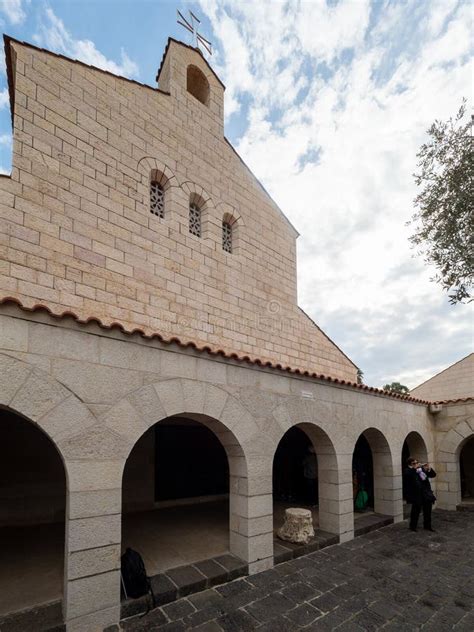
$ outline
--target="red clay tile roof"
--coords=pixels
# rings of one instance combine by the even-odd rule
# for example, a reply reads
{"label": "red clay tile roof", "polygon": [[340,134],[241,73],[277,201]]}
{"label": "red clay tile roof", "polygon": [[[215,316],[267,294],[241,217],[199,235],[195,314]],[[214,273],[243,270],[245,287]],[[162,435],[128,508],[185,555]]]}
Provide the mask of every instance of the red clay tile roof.
{"label": "red clay tile roof", "polygon": [[183,348],[190,348],[199,352],[236,361],[277,370],[295,375],[299,375],[368,392],[413,403],[427,405],[435,402],[415,398],[356,383],[350,381],[332,377],[302,369],[294,368],[270,361],[266,361],[246,355],[240,355],[235,352],[227,352],[221,349],[216,350],[207,345],[199,347],[194,341],[183,341],[175,336],[166,338],[159,333],[147,334],[140,328],[136,328],[128,330],[120,323],[114,322],[109,325],[104,323],[98,317],[89,317],[84,320],[72,311],[66,310],[60,313],[54,313],[47,305],[37,304],[32,307],[25,306],[18,298],[10,297],[0,298],[0,305],[14,305],[27,312],[45,312],[53,318],[58,319],[70,317],[78,323],[83,325],[94,324],[105,330],[118,330],[127,335],[137,334],[148,340],[156,340],[165,344],[175,344]]}
{"label": "red clay tile roof", "polygon": [[470,396],[468,397],[452,399],[438,400],[430,403],[434,404],[448,404],[465,402],[474,401],[474,396]]}

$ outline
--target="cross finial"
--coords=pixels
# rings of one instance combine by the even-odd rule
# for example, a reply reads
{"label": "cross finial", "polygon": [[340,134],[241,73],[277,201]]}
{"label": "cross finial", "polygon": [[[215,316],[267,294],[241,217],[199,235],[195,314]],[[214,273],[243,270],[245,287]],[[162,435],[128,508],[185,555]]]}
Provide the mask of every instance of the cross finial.
{"label": "cross finial", "polygon": [[186,19],[178,9],[177,12],[178,18],[177,23],[179,24],[189,31],[193,36],[193,46],[199,50],[200,43],[204,47],[207,52],[212,55],[212,46],[210,42],[198,33],[198,27],[197,25],[201,23],[199,19],[189,10],[191,22]]}

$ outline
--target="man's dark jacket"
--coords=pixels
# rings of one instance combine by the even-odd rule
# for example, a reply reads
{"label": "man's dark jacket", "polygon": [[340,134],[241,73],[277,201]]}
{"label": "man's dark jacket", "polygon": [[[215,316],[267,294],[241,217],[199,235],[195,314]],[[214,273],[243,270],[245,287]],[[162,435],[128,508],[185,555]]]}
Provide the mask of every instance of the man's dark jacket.
{"label": "man's dark jacket", "polygon": [[435,471],[431,468],[428,472],[423,470],[427,478],[423,481],[417,471],[413,468],[407,467],[404,472],[404,488],[407,502],[413,504],[421,504],[428,501],[434,502],[434,497],[429,480],[430,478],[434,478],[436,475]]}

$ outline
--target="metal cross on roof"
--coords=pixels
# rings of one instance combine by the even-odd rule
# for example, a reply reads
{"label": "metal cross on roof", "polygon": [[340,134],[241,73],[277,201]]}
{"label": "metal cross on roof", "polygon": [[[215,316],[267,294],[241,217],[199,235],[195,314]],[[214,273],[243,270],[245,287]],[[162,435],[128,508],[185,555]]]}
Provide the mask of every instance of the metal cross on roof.
{"label": "metal cross on roof", "polygon": [[212,44],[206,39],[198,33],[198,26],[196,26],[202,22],[193,14],[193,12],[189,10],[189,12],[191,19],[191,23],[186,19],[178,9],[177,12],[178,18],[177,23],[179,24],[189,31],[193,36],[193,40],[195,48],[199,49],[200,44],[204,47],[207,52],[212,55]]}

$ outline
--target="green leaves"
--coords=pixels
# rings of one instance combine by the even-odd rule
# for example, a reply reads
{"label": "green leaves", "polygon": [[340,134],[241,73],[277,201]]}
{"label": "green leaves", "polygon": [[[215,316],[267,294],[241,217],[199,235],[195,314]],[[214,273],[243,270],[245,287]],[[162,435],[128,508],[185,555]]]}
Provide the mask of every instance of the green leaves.
{"label": "green leaves", "polygon": [[445,122],[436,120],[427,131],[430,140],[422,145],[417,155],[419,171],[413,175],[416,185],[423,188],[413,202],[418,209],[409,224],[415,224],[415,231],[410,240],[414,247],[419,247],[418,254],[424,257],[426,262],[432,264],[438,269],[438,273],[434,278],[449,294],[451,304],[470,302],[474,276],[474,227],[473,194],[474,159],[471,121],[464,121],[466,109],[466,99],[464,99],[456,116]]}
{"label": "green leaves", "polygon": [[393,383],[384,385],[383,390],[385,390],[391,392],[407,395],[409,394],[409,390],[406,386],[401,384],[398,382],[391,382]]}

